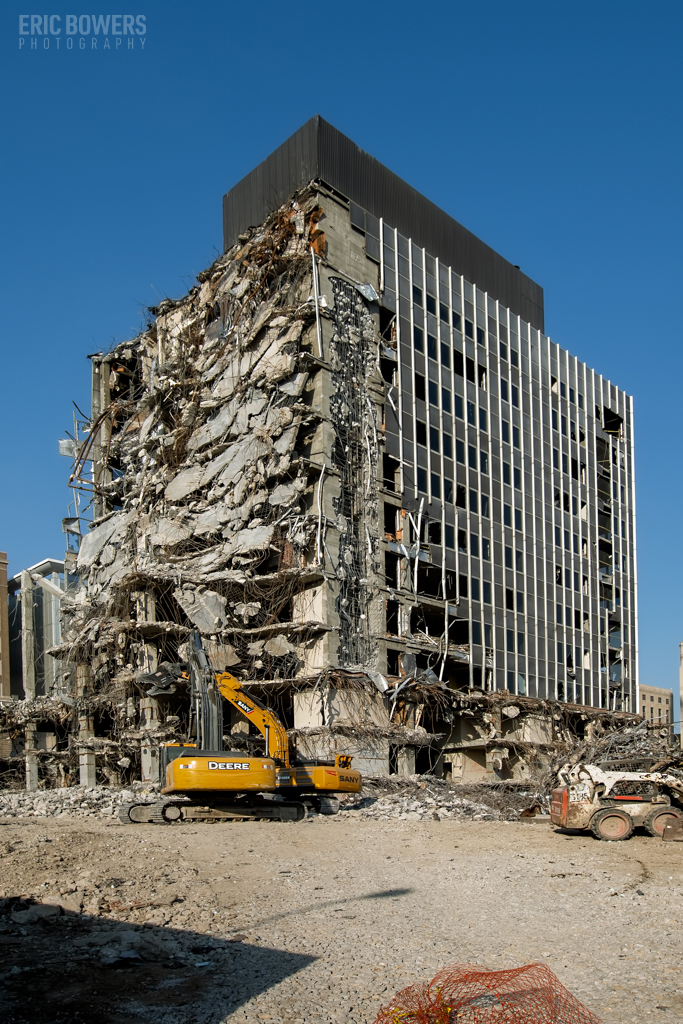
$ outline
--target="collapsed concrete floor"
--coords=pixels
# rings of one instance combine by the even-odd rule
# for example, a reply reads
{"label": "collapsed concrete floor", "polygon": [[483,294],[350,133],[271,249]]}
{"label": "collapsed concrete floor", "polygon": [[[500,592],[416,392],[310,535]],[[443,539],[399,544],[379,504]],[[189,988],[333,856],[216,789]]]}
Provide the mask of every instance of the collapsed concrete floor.
{"label": "collapsed concrete floor", "polygon": [[296,825],[255,822],[165,828],[62,819],[0,821],[4,871],[0,891],[1,996],[6,1024],[125,1024],[153,1019],[161,1024],[257,1024],[367,1024],[394,992],[456,961],[483,964],[493,969],[541,960],[596,1015],[613,1024],[641,1024],[650,1017],[674,1023],[683,1017],[683,982],[679,951],[682,847],[637,835],[628,843],[605,844],[584,835],[565,835],[539,823],[353,819],[360,811],[343,818],[315,818]]}

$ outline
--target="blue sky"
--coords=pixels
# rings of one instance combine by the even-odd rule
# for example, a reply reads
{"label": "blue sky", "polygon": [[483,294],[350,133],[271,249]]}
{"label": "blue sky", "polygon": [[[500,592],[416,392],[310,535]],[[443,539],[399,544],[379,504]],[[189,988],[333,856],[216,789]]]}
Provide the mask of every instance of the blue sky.
{"label": "blue sky", "polygon": [[[28,10],[5,3],[1,17],[2,89],[2,251],[3,332],[2,475],[5,496],[0,506],[0,547],[9,552],[10,573],[64,550],[61,522],[70,500],[67,460],[57,455],[57,440],[72,422],[72,400],[89,409],[89,354],[135,335],[145,306],[184,292],[221,249],[221,195],[315,112],[321,114],[540,283],[545,288],[546,328],[551,337],[635,396],[641,682],[676,687],[682,608],[681,471],[681,44],[683,9],[678,3],[591,2],[363,3],[265,3],[165,2],[133,8],[146,19],[146,35],[116,49],[66,48],[66,33],[19,48],[19,15]],[[48,6],[47,12],[64,17],[77,7]]]}

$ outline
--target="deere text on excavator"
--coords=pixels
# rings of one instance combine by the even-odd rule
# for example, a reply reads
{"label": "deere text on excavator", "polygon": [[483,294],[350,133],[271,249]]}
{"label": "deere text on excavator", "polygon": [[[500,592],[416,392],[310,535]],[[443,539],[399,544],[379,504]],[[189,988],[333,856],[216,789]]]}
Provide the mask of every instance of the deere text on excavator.
{"label": "deere text on excavator", "polygon": [[[148,822],[162,824],[194,819],[215,820],[245,817],[299,821],[306,816],[308,807],[324,814],[335,814],[339,807],[338,793],[360,793],[362,786],[362,775],[351,768],[352,757],[338,754],[333,761],[291,761],[287,732],[276,714],[244,689],[238,680],[228,672],[214,672],[209,663],[196,632],[191,638],[189,663],[185,665],[162,665],[157,672],[141,677],[141,681],[154,683],[157,693],[181,680],[189,685],[191,706],[190,721],[195,741],[184,744],[168,744],[161,747],[161,769],[165,776],[161,801],[150,803],[135,802],[122,806],[119,817],[125,823]],[[239,711],[264,736],[264,755],[253,756],[242,751],[223,750],[223,698]]]}

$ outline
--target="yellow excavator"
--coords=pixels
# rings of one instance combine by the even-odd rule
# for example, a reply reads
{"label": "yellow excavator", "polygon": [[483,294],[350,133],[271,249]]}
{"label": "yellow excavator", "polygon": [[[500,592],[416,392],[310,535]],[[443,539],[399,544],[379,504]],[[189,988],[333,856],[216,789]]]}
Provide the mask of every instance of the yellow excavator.
{"label": "yellow excavator", "polygon": [[[309,809],[324,814],[335,814],[339,808],[338,793],[360,793],[362,786],[362,775],[351,768],[352,757],[338,754],[333,761],[291,761],[287,734],[276,714],[244,689],[236,678],[227,672],[215,672],[209,665],[198,633],[191,636],[189,665],[162,666],[158,672],[141,677],[141,681],[152,682],[154,695],[173,692],[177,680],[189,684],[195,742],[166,744],[161,747],[161,769],[165,776],[161,791],[162,799],[153,803],[127,803],[120,808],[119,817],[122,822],[168,824],[185,820],[215,820],[239,818],[260,818],[298,821],[305,818]],[[240,751],[223,751],[222,702],[224,698],[264,736],[264,755],[252,756]]]}

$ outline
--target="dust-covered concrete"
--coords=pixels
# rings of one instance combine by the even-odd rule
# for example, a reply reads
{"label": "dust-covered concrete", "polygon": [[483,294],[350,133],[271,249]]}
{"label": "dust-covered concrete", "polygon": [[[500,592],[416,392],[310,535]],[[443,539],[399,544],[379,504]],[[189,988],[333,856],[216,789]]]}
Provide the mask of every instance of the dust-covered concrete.
{"label": "dust-covered concrete", "polygon": [[[682,1021],[683,1007],[679,933],[683,846],[638,835],[626,843],[603,844],[589,836],[559,833],[546,823],[432,820],[371,820],[352,810],[342,818],[314,818],[298,824],[255,822],[169,826],[125,826],[105,820],[13,819],[0,826],[3,897],[0,939],[3,949],[2,991],[7,1024],[95,1024],[153,1019],[167,1024],[272,1022],[370,1022],[393,992],[456,961],[499,967],[543,960],[578,998],[606,1022]],[[34,911],[32,901],[46,901],[54,909]]]}

